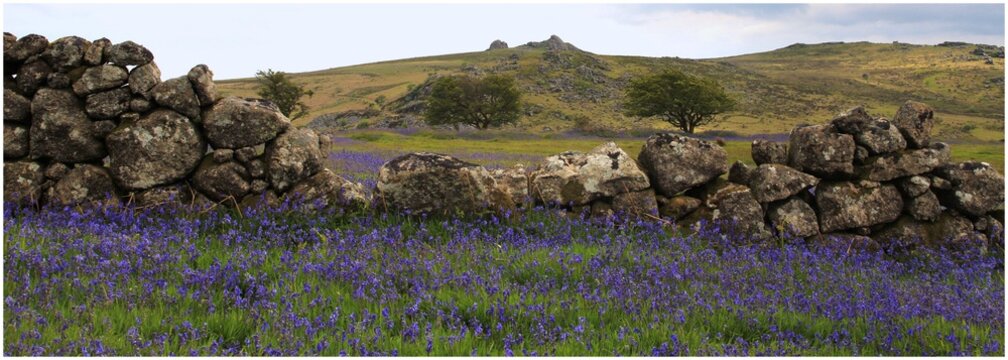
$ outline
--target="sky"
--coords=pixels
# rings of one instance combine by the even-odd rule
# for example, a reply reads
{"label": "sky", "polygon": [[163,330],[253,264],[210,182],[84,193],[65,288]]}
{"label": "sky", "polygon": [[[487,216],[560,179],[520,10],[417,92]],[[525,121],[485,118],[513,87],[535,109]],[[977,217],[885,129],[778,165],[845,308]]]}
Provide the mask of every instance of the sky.
{"label": "sky", "polygon": [[164,78],[184,75],[194,64],[208,64],[218,79],[253,77],[256,71],[269,68],[277,71],[300,72],[387,60],[485,50],[494,39],[504,40],[511,46],[547,39],[552,33],[582,49],[600,54],[708,58],[768,51],[796,43],[815,43],[837,41],[901,42],[923,44],[957,41],[1004,45],[1004,4],[781,4],[434,4],[113,4],[91,5],[67,3],[23,4],[3,4],[3,30],[20,36],[36,32],[52,40],[73,34],[91,40],[106,37],[114,43],[130,39],[151,49]]}

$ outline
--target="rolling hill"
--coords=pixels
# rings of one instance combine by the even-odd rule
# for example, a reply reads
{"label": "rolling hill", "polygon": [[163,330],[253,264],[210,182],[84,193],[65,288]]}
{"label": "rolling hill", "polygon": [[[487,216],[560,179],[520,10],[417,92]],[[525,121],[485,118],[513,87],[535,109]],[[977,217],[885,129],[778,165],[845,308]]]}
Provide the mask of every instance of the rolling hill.
{"label": "rolling hill", "polygon": [[[525,132],[544,133],[572,130],[594,132],[670,129],[669,125],[653,120],[622,116],[620,105],[623,89],[631,78],[667,67],[716,79],[739,101],[735,111],[726,115],[721,123],[700,130],[723,130],[745,135],[788,132],[795,124],[824,122],[845,109],[862,104],[874,115],[891,117],[902,102],[911,99],[928,103],[936,109],[936,137],[949,141],[1004,141],[1004,67],[1003,48],[961,43],[931,45],[856,43],[797,44],[767,52],[711,59],[598,55],[580,49],[555,37],[510,48],[381,62],[293,74],[294,81],[314,91],[315,95],[307,101],[313,112],[294,123],[334,129],[400,126],[417,123],[427,85],[432,77],[460,73],[478,74],[497,73],[514,75],[523,91],[524,115],[516,127]],[[255,96],[256,82],[250,78],[218,81],[219,88],[227,95]]]}

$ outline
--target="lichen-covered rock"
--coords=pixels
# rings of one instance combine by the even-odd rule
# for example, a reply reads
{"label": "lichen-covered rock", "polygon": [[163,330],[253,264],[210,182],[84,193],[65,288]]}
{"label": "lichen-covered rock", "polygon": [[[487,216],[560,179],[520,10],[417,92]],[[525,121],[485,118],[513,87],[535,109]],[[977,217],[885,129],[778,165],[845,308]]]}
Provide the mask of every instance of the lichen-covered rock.
{"label": "lichen-covered rock", "polygon": [[649,215],[654,216],[658,216],[658,206],[655,194],[651,188],[646,190],[616,194],[612,199],[611,207],[614,212],[630,215],[645,216]]}
{"label": "lichen-covered rock", "polygon": [[876,241],[868,236],[844,233],[829,233],[818,238],[812,243],[818,246],[830,248],[843,253],[876,252],[882,250],[881,245]]}
{"label": "lichen-covered rock", "polygon": [[129,110],[138,113],[145,113],[149,111],[153,108],[153,104],[148,100],[142,97],[134,97],[129,100]]}
{"label": "lichen-covered rock", "polygon": [[521,205],[529,202],[532,200],[529,194],[529,178],[527,170],[520,164],[511,168],[505,169],[497,169],[491,172],[491,176],[495,179],[497,186],[504,192],[508,194],[517,205]]}
{"label": "lichen-covered rock", "polygon": [[213,160],[218,163],[224,163],[229,162],[233,160],[234,151],[230,149],[215,149],[212,154]]}
{"label": "lichen-covered rock", "polygon": [[180,77],[167,80],[154,86],[151,91],[151,96],[157,104],[170,108],[196,122],[200,122],[200,103],[192,86],[186,77]]}
{"label": "lichen-covered rock", "polygon": [[735,184],[731,184],[717,190],[704,200],[704,204],[707,211],[695,211],[692,216],[709,214],[709,219],[715,222],[720,222],[729,231],[734,231],[752,239],[765,239],[771,236],[765,225],[763,209],[753,196],[751,190],[747,187]]}
{"label": "lichen-covered rock", "polygon": [[787,198],[805,189],[818,184],[819,179],[813,176],[780,164],[763,164],[754,169],[749,177],[749,183],[747,184],[750,188],[754,197],[761,203],[767,203]]}
{"label": "lichen-covered rock", "polygon": [[128,78],[129,86],[133,93],[141,96],[149,100],[152,99],[151,91],[154,87],[161,82],[161,73],[156,63],[150,61],[150,63],[134,68],[129,74]]}
{"label": "lichen-covered rock", "polygon": [[211,159],[213,156],[207,156],[197,169],[192,178],[192,186],[212,200],[219,202],[227,200],[237,202],[250,192],[250,185],[251,178],[243,165],[233,162],[217,163]]}
{"label": "lichen-covered rock", "polygon": [[42,184],[45,180],[42,166],[36,162],[28,161],[18,161],[16,162],[4,162],[4,201],[13,203],[21,206],[34,204],[40,200],[42,193]]}
{"label": "lichen-covered rock", "polygon": [[29,96],[34,94],[45,85],[48,77],[52,72],[51,67],[43,61],[39,60],[33,60],[23,65],[19,68],[15,79],[17,90],[22,94]]}
{"label": "lichen-covered rock", "polygon": [[209,206],[210,200],[184,182],[158,186],[133,193],[130,197],[134,205],[143,207],[164,206]]}
{"label": "lichen-covered rock", "polygon": [[3,107],[4,111],[3,119],[5,123],[7,122],[26,123],[30,121],[31,117],[31,101],[23,96],[10,89],[4,89]]}
{"label": "lichen-covered rock", "polygon": [[85,103],[85,110],[90,117],[96,119],[114,119],[129,109],[129,104],[131,97],[131,91],[127,88],[118,88],[116,89],[92,94],[87,96]]}
{"label": "lichen-covered rock", "polygon": [[259,159],[254,159],[247,162],[246,165],[250,175],[254,178],[264,178],[266,174],[267,165],[263,160]]}
{"label": "lichen-covered rock", "polygon": [[135,65],[143,65],[149,63],[153,60],[153,54],[143,46],[131,41],[126,41],[108,47],[105,54],[106,60],[112,63],[124,66]]}
{"label": "lichen-covered rock", "polygon": [[980,247],[986,243],[985,237],[974,230],[973,223],[968,219],[953,211],[947,211],[940,214],[938,219],[932,222],[918,221],[909,216],[903,216],[897,221],[886,226],[871,236],[886,248],[896,250],[911,249],[918,245],[937,247],[941,246],[946,247],[961,248]]}
{"label": "lichen-covered rock", "polygon": [[111,46],[110,40],[106,38],[101,38],[91,42],[91,46],[86,49],[83,55],[83,63],[92,66],[100,65],[104,63],[104,53],[106,49]]}
{"label": "lichen-covered rock", "polygon": [[471,214],[493,209],[510,208],[514,204],[506,193],[499,191],[492,176],[481,166],[465,162],[450,156],[423,152],[407,154],[391,160],[382,166],[379,172],[375,196],[375,205],[385,209],[396,209],[415,214]]}
{"label": "lichen-covered rock", "polygon": [[65,163],[76,163],[96,161],[106,156],[105,145],[102,140],[93,133],[92,122],[87,116],[80,101],[69,91],[43,88],[34,97],[31,105],[33,117],[33,121],[29,131],[30,145],[30,154],[36,158],[46,158]]}
{"label": "lichen-covered rock", "polygon": [[752,141],[751,150],[752,158],[756,165],[769,164],[787,164],[787,144],[785,143],[775,142],[759,139]]}
{"label": "lichen-covered rock", "polygon": [[105,139],[117,126],[114,120],[102,120],[100,121],[94,121],[92,124],[92,132],[94,137],[101,139]]}
{"label": "lichen-covered rock", "polygon": [[835,130],[841,133],[853,135],[863,132],[874,120],[867,112],[863,106],[857,106],[842,113],[835,117],[830,123]]}
{"label": "lichen-covered rock", "polygon": [[941,212],[941,207],[937,197],[932,191],[926,191],[918,196],[906,200],[906,212],[916,220],[921,221],[935,221]]}
{"label": "lichen-covered rock", "polygon": [[3,137],[3,159],[17,159],[28,155],[29,151],[29,132],[27,127],[23,126],[9,124],[5,123],[3,127],[4,128]]}
{"label": "lichen-covered rock", "polygon": [[243,147],[235,150],[235,156],[238,161],[246,164],[255,159],[261,156],[265,153],[265,143],[253,146]]}
{"label": "lichen-covered rock", "polygon": [[904,195],[908,197],[916,197],[922,195],[930,189],[931,183],[929,177],[916,175],[898,179],[895,183]]}
{"label": "lichen-covered rock", "polygon": [[882,155],[870,158],[862,165],[857,167],[857,172],[861,178],[873,181],[887,181],[901,177],[923,174],[948,163],[951,159],[950,147],[945,143],[935,143],[924,149],[907,150]]}
{"label": "lichen-covered rock", "polygon": [[788,165],[797,170],[820,177],[841,177],[851,175],[854,169],[853,162],[856,147],[852,136],[836,132],[830,125],[816,125],[796,128],[792,130],[788,150]]}
{"label": "lichen-covered rock", "polygon": [[702,201],[697,198],[684,195],[681,195],[669,198],[662,196],[656,196],[657,204],[660,216],[663,218],[667,218],[675,220],[679,220],[684,218],[696,210],[702,205]]}
{"label": "lichen-covered rock", "polygon": [[118,88],[127,82],[129,75],[125,68],[113,65],[103,65],[99,66],[87,68],[79,79],[72,86],[74,93],[82,97],[96,92]]}
{"label": "lichen-covered rock", "polygon": [[988,164],[983,162],[970,161],[946,165],[935,170],[935,175],[949,181],[952,185],[950,190],[938,190],[943,205],[975,216],[979,216],[1003,206],[1004,202],[1004,177]]}
{"label": "lichen-covered rock", "polygon": [[[269,189],[269,185],[268,181],[261,179],[256,179],[254,178],[251,182],[251,193],[256,194],[261,193]],[[323,169],[324,172],[327,169]]]}
{"label": "lichen-covered rock", "polygon": [[819,221],[822,233],[827,233],[840,230],[864,227],[891,222],[898,218],[903,208],[903,200],[898,190],[893,185],[867,181],[854,182],[841,181],[837,182],[821,182],[816,189],[816,203],[819,210]]}
{"label": "lichen-covered rock", "polygon": [[162,109],[153,112],[130,124],[122,126],[111,133],[106,140],[110,150],[110,170],[117,183],[125,189],[135,190],[173,183],[182,179],[196,168],[206,151],[206,145],[196,126],[188,119],[173,111]]}
{"label": "lichen-covered rock", "polygon": [[43,56],[52,67],[58,71],[69,69],[82,65],[85,53],[92,45],[90,41],[76,36],[68,36],[57,39],[51,43],[43,54]]}
{"label": "lichen-covered rock", "polygon": [[649,136],[638,157],[641,166],[648,175],[656,192],[669,197],[674,196],[681,192],[705,183],[727,172],[728,168],[726,151],[722,148],[709,142],[687,137],[666,133]]}
{"label": "lichen-covered rock", "polygon": [[16,63],[20,63],[25,61],[32,56],[40,54],[47,49],[49,43],[48,39],[41,35],[35,34],[29,34],[18,39],[10,46],[12,47],[4,49],[4,59],[5,63],[9,62]]}
{"label": "lichen-covered rock", "polygon": [[861,132],[854,135],[855,143],[866,148],[871,155],[884,154],[902,150],[906,148],[906,142],[897,128],[891,124],[888,120],[882,119],[875,119]]}
{"label": "lichen-covered rock", "polygon": [[807,237],[819,234],[819,226],[816,214],[812,207],[804,201],[798,198],[792,198],[781,203],[770,205],[768,210],[767,217],[771,224],[778,233],[783,233],[798,237]]}
{"label": "lichen-covered rock", "polygon": [[264,143],[291,127],[290,120],[280,112],[276,106],[266,100],[244,99],[233,97],[227,97],[215,103],[203,116],[203,124],[209,143],[216,148],[226,148],[235,149],[253,146]]}
{"label": "lichen-covered rock", "polygon": [[855,151],[854,160],[854,164],[862,165],[870,158],[870,153],[866,147],[860,146],[856,146]]}
{"label": "lichen-covered rock", "polygon": [[738,160],[730,166],[728,173],[728,180],[734,183],[744,185],[748,185],[752,175],[754,169],[748,166],[741,161]]}
{"label": "lichen-covered rock", "polygon": [[910,148],[923,148],[929,146],[930,135],[933,125],[933,111],[928,105],[913,101],[908,101],[900,107],[891,123],[898,128]]}
{"label": "lichen-covered rock", "polygon": [[16,42],[18,38],[14,35],[8,32],[4,32],[3,35],[3,48],[4,52],[6,52],[10,50]]}
{"label": "lichen-covered rock", "polygon": [[212,105],[219,99],[219,95],[213,81],[213,73],[205,64],[201,64],[194,67],[188,72],[187,77],[191,84],[198,98],[200,105],[204,107]]}
{"label": "lichen-covered rock", "polygon": [[45,168],[44,173],[45,177],[52,180],[57,181],[63,178],[71,169],[65,164],[56,162],[51,164]]}
{"label": "lichen-covered rock", "polygon": [[359,209],[366,208],[370,203],[370,199],[361,184],[349,181],[339,176],[326,168],[316,174],[296,184],[284,195],[288,198],[304,201],[304,205],[314,208],[335,208],[340,210]]}
{"label": "lichen-covered rock", "polygon": [[531,174],[531,196],[543,204],[571,205],[584,205],[601,198],[614,196],[621,193],[639,191],[650,187],[647,175],[640,169],[635,161],[614,143],[610,142],[592,149],[589,153],[566,152],[546,158],[543,164]]}
{"label": "lichen-covered rock", "polygon": [[315,132],[305,129],[292,128],[281,134],[267,145],[265,157],[269,179],[274,188],[282,192],[287,190],[291,186],[316,173],[322,169],[322,161],[326,158],[318,146],[318,138]]}
{"label": "lichen-covered rock", "polygon": [[49,189],[48,200],[55,205],[70,206],[100,203],[114,205],[119,204],[116,188],[107,170],[99,166],[84,164],[78,166],[71,170]]}

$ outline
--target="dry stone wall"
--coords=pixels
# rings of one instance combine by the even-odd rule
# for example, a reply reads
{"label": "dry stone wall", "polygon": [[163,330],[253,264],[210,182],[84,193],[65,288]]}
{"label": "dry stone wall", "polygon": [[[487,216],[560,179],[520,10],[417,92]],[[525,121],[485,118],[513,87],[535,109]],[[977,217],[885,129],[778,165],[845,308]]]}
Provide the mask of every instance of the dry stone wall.
{"label": "dry stone wall", "polygon": [[972,161],[957,163],[950,161],[950,145],[929,140],[934,113],[927,105],[910,101],[901,107],[892,121],[869,115],[861,106],[847,111],[826,124],[796,127],[787,143],[753,140],[752,153],[755,167],[738,162],[728,167],[726,150],[711,142],[674,134],[657,134],[647,139],[636,161],[614,143],[606,143],[586,153],[567,152],[552,156],[531,170],[520,167],[489,172],[476,165],[444,155],[426,153],[410,154],[391,161],[381,169],[375,195],[380,208],[439,214],[468,213],[544,205],[578,215],[606,218],[620,213],[676,224],[687,229],[705,223],[714,223],[728,231],[735,231],[757,242],[778,238],[790,240],[803,239],[855,249],[903,249],[920,245],[954,247],[985,247],[991,239],[1003,238],[1004,204],[1004,177],[988,164]]}
{"label": "dry stone wall", "polygon": [[34,33],[20,38],[4,33],[4,200],[15,205],[48,204],[71,206],[104,203],[149,206],[167,203],[188,204],[276,202],[296,195],[311,204],[344,208],[365,206],[370,202],[364,189],[322,167],[329,139],[310,130],[294,128],[276,106],[264,100],[221,97],[215,88],[212,71],[205,65],[194,66],[186,75],[163,81],[151,51],[131,41],[114,44],[106,38],[90,41],[73,35],[51,41]]}

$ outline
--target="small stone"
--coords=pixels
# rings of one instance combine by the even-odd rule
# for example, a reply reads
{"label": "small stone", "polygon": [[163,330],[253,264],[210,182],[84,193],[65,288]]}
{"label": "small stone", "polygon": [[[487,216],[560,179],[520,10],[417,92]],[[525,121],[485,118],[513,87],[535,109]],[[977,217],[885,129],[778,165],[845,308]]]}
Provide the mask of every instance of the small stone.
{"label": "small stone", "polygon": [[42,191],[42,184],[45,179],[41,165],[35,162],[23,160],[15,162],[4,162],[3,167],[3,173],[4,201],[13,203],[22,206],[31,205],[36,203],[41,199]]}
{"label": "small stone", "polygon": [[213,81],[213,72],[203,63],[192,68],[187,75],[187,77],[191,84],[202,107],[207,107],[212,105],[219,99],[219,95]]}
{"label": "small stone", "polygon": [[905,177],[897,180],[896,184],[904,195],[908,197],[916,197],[921,195],[928,191],[931,186],[931,180],[925,176],[914,175],[916,176]]}
{"label": "small stone", "polygon": [[21,158],[29,154],[29,146],[30,140],[28,127],[15,125],[4,123],[3,128],[3,158],[6,160]]}
{"label": "small stone", "polygon": [[251,179],[244,166],[234,162],[216,163],[210,159],[205,159],[197,169],[192,178],[194,187],[212,200],[216,201],[233,200],[236,202],[246,195],[250,190],[250,183]]}
{"label": "small stone", "polygon": [[4,89],[3,108],[4,112],[3,117],[4,122],[9,122],[26,123],[30,121],[31,117],[31,101],[23,96],[10,89]]}
{"label": "small stone", "polygon": [[751,189],[753,196],[761,203],[767,203],[785,199],[817,184],[819,179],[811,175],[793,169],[785,165],[777,164],[763,164],[752,171],[748,185]]}
{"label": "small stone", "polygon": [[47,39],[43,36],[35,34],[30,34],[16,40],[9,48],[5,48],[4,53],[4,63],[10,62],[19,63],[26,61],[30,57],[40,54],[48,48],[49,43]]}
{"label": "small stone", "polygon": [[658,215],[658,206],[654,191],[650,189],[647,189],[642,191],[622,193],[618,194],[613,197],[611,206],[612,210],[618,213],[643,217],[652,217]]}
{"label": "small stone", "polygon": [[900,107],[891,123],[898,128],[910,148],[920,149],[928,146],[930,141],[931,132],[933,125],[933,118],[934,114],[932,108],[925,104],[913,101],[908,101]]}
{"label": "small stone", "polygon": [[1004,205],[1004,189],[1005,181],[1003,176],[989,164],[982,162],[970,161],[943,166],[935,170],[936,175],[949,181],[952,185],[951,190],[940,190],[938,194],[943,204],[974,216],[981,216]]}
{"label": "small stone", "polygon": [[34,60],[22,65],[18,71],[15,80],[17,89],[20,93],[30,97],[45,85],[48,77],[52,72],[51,67],[43,61],[39,60]]}
{"label": "small stone", "polygon": [[734,183],[744,185],[748,185],[752,175],[753,169],[751,168],[741,161],[737,161],[729,168],[728,175],[728,180]]}
{"label": "small stone", "polygon": [[106,169],[96,165],[82,164],[66,173],[49,191],[49,201],[55,204],[63,206],[69,206],[95,204],[118,204],[119,200],[114,183]]}
{"label": "small stone", "polygon": [[901,195],[895,186],[868,181],[854,182],[839,181],[841,182],[824,182],[819,184],[816,189],[816,201],[819,212],[819,222],[823,233],[887,223],[896,220],[902,211],[904,206]]}
{"label": "small stone", "polygon": [[85,96],[97,92],[117,88],[125,84],[128,78],[128,72],[122,67],[111,65],[103,65],[85,69],[81,78],[73,84],[73,91],[79,96]]}
{"label": "small stone", "polygon": [[788,165],[794,169],[820,177],[828,178],[850,176],[854,169],[853,164],[856,147],[852,135],[838,133],[828,125],[796,127],[791,133],[788,149]]}
{"label": "small stone", "polygon": [[906,212],[916,220],[921,221],[933,221],[937,219],[941,212],[941,207],[937,197],[932,191],[927,191],[919,196],[910,199],[906,201]]}
{"label": "small stone", "polygon": [[[243,99],[235,97],[228,97],[219,101],[206,111],[202,124],[205,130],[208,141],[216,148],[229,148],[234,149],[252,146],[266,142],[291,127],[289,119],[281,113],[275,105],[267,101],[251,99]],[[315,148],[318,144],[316,139]]]}
{"label": "small stone", "polygon": [[670,198],[662,197],[664,196],[657,197],[658,208],[661,217],[675,220],[679,220],[687,216],[700,207],[703,202],[699,199],[685,195],[681,195]]}
{"label": "small stone", "polygon": [[819,234],[820,226],[815,212],[809,204],[802,200],[797,198],[791,198],[781,203],[770,205],[767,215],[769,221],[778,233],[787,234],[798,237],[807,237]]}
{"label": "small stone", "polygon": [[266,165],[263,160],[259,159],[253,159],[246,163],[246,166],[248,170],[250,175],[254,178],[264,178],[266,174]]}
{"label": "small stone", "polygon": [[47,87],[55,89],[65,89],[70,88],[73,82],[68,75],[68,74],[60,72],[54,72],[49,74],[46,81]]}
{"label": "small stone", "polygon": [[134,68],[129,74],[128,78],[129,82],[129,86],[133,93],[141,96],[149,100],[152,99],[151,91],[155,86],[161,82],[161,72],[157,65],[153,62]]}
{"label": "small stone", "polygon": [[260,179],[253,179],[251,182],[251,189],[252,193],[262,193],[266,191],[269,187],[269,183],[267,181]]}
{"label": "small stone", "polygon": [[230,149],[215,149],[213,152],[213,160],[218,163],[224,163],[232,161],[234,156],[234,151]]}
{"label": "small stone", "polygon": [[111,46],[110,40],[106,38],[101,38],[92,42],[90,47],[84,52],[83,61],[85,64],[93,66],[104,64],[104,53],[106,49]]}
{"label": "small stone", "polygon": [[135,97],[129,100],[129,107],[131,111],[138,113],[145,113],[151,110],[153,106],[152,106],[151,102],[146,99],[142,97]]}
{"label": "small stone", "polygon": [[195,122],[199,123],[201,113],[200,108],[200,104],[190,83],[186,77],[179,77],[156,84],[151,91],[151,95],[157,104],[171,109],[187,117]]}
{"label": "small stone", "polygon": [[721,147],[709,142],[687,137],[666,133],[654,135],[648,138],[638,157],[641,167],[650,177],[651,182],[656,192],[669,197],[674,196],[681,192],[705,183],[727,172],[728,168],[726,151]]}
{"label": "small stone", "polygon": [[57,162],[51,164],[45,169],[44,174],[46,178],[57,181],[65,176],[71,169],[65,164]]}
{"label": "small stone", "polygon": [[260,144],[253,146],[240,148],[235,151],[235,156],[238,161],[246,164],[254,159],[263,155],[265,151],[265,144]]}
{"label": "small stone", "polygon": [[51,43],[43,55],[54,69],[59,70],[64,70],[76,67],[82,65],[85,53],[92,45],[90,41],[76,36],[68,36],[57,39]]}
{"label": "small stone", "polygon": [[131,94],[128,88],[123,87],[107,91],[95,93],[87,96],[85,104],[85,109],[90,118],[97,119],[112,119],[117,117],[129,109],[129,105]]}
{"label": "small stone", "polygon": [[787,145],[788,144],[757,139],[752,142],[751,149],[752,157],[756,165],[769,164],[787,164]]}

